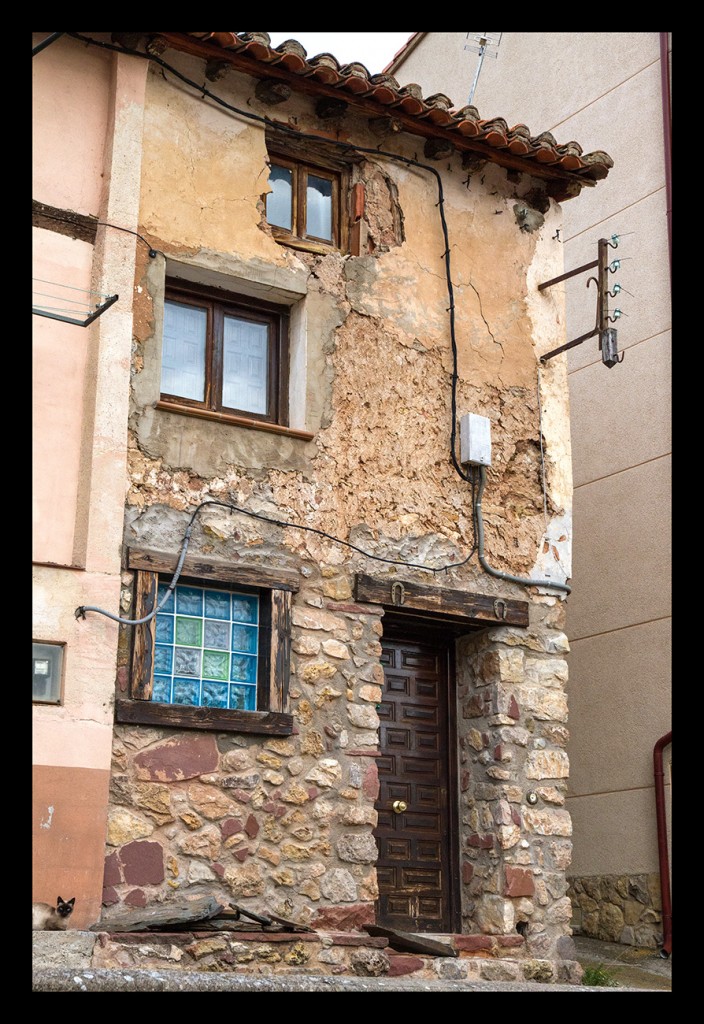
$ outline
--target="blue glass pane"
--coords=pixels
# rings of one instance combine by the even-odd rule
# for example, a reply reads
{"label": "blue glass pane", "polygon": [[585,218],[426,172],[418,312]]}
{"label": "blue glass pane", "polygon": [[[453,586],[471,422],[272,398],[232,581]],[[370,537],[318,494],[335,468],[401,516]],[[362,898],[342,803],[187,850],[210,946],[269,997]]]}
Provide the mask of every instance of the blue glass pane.
{"label": "blue glass pane", "polygon": [[232,651],[253,654],[257,653],[258,635],[258,627],[238,625],[233,625],[232,630],[232,643],[231,647]]}
{"label": "blue glass pane", "polygon": [[[164,605],[160,610],[164,612],[174,612],[174,594],[173,590],[169,594],[169,596]],[[157,591],[157,603],[159,603],[169,591],[168,585],[163,583],[159,583]]]}
{"label": "blue glass pane", "polygon": [[173,689],[173,704],[199,705],[199,699],[200,683],[197,681],[175,677]]}
{"label": "blue glass pane", "polygon": [[230,595],[222,592],[205,590],[205,616],[217,619],[230,619]]}
{"label": "blue glass pane", "polygon": [[202,705],[210,707],[228,708],[228,686],[226,683],[204,682],[203,687],[203,694]]}
{"label": "blue glass pane", "polygon": [[235,622],[250,623],[257,623],[258,619],[258,597],[239,594],[232,594],[232,619]]}
{"label": "blue glass pane", "polygon": [[244,710],[251,711],[256,710],[256,691],[255,687],[251,687],[238,685],[232,685],[230,688],[230,701],[229,705],[230,709]]}
{"label": "blue glass pane", "polygon": [[171,679],[166,677],[155,676],[153,684],[152,697],[152,701],[163,703],[171,703]]}
{"label": "blue glass pane", "polygon": [[155,673],[171,674],[173,671],[172,655],[173,647],[156,644],[154,656],[154,667]]}
{"label": "blue glass pane", "polygon": [[221,650],[229,650],[230,638],[230,627],[229,622],[222,622],[206,619],[204,622],[204,646],[211,648],[217,648]]}
{"label": "blue glass pane", "polygon": [[257,658],[238,654],[233,654],[230,675],[230,679],[237,682],[256,683]]}
{"label": "blue glass pane", "polygon": [[290,231],[292,226],[292,173],[290,169],[272,164],[270,169],[269,182],[272,191],[266,196],[266,214],[269,224],[279,226]]}
{"label": "blue glass pane", "polygon": [[202,620],[186,618],[177,616],[176,621],[176,631],[175,635],[176,643],[189,646],[195,646],[200,647],[202,642]]}
{"label": "blue glass pane", "polygon": [[164,643],[173,643],[174,635],[174,623],[173,616],[159,613],[156,617],[156,641]]}
{"label": "blue glass pane", "polygon": [[201,667],[201,651],[196,649],[175,647],[174,652],[174,673],[176,674],[200,677]]}
{"label": "blue glass pane", "polygon": [[203,612],[203,591],[198,588],[177,586],[176,591],[176,595],[177,613],[185,615],[191,615],[202,616]]}

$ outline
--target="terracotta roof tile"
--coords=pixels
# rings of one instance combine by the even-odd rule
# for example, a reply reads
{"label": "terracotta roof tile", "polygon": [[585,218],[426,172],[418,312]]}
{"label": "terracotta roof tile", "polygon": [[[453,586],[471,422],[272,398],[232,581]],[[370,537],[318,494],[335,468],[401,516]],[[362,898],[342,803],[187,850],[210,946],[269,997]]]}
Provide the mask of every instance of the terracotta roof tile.
{"label": "terracotta roof tile", "polygon": [[372,75],[363,63],[354,62],[341,65],[332,53],[321,53],[311,57],[297,40],[290,39],[272,48],[269,33],[159,33],[172,47],[189,49],[190,41],[197,41],[262,65],[261,75],[266,76],[266,66],[318,84],[323,88],[339,90],[349,102],[364,101],[378,105],[388,113],[395,110],[411,119],[403,128],[423,135],[423,123],[433,126],[424,130],[438,137],[438,128],[444,138],[460,149],[471,149],[487,159],[553,180],[552,192],[558,200],[578,193],[582,185],[591,185],[606,177],[613,164],[611,157],[602,150],[584,154],[579,143],[572,141],[560,144],[549,131],[533,135],[524,123],[510,128],[504,118],[481,119],[476,107],[470,105],[454,110],[452,100],[444,94],[436,93],[424,98],[421,86],[415,83],[400,85],[393,75],[386,73]]}

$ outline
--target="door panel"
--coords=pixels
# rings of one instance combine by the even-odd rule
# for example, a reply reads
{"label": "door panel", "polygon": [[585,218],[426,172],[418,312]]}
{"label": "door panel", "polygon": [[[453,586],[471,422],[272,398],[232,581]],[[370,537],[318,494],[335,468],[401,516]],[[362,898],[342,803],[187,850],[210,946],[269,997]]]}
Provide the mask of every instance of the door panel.
{"label": "door panel", "polygon": [[376,804],[378,823],[374,833],[379,847],[377,921],[382,926],[417,932],[447,932],[452,930],[451,819],[449,812],[450,788],[448,720],[448,648],[441,642],[421,643],[383,639],[381,659],[386,680],[380,710],[379,797]]}

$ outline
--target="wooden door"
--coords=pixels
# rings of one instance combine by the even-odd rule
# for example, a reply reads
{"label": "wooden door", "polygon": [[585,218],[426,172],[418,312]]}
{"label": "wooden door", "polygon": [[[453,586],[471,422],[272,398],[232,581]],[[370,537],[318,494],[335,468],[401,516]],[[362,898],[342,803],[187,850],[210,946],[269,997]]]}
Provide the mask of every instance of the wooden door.
{"label": "wooden door", "polygon": [[377,869],[379,896],[376,908],[378,925],[405,931],[442,933],[455,930],[452,842],[456,842],[450,787],[455,773],[450,771],[450,740],[448,731],[450,670],[448,645],[438,641],[422,643],[384,638],[382,642],[385,683],[379,714],[381,720],[379,770],[380,791],[376,806],[379,820],[374,832],[379,850]]}

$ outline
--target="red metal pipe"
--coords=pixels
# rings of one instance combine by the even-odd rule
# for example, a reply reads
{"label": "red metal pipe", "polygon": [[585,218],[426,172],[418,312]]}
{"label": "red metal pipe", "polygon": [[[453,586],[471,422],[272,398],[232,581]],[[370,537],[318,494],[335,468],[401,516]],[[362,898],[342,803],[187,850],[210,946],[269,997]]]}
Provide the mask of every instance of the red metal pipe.
{"label": "red metal pipe", "polygon": [[667,825],[664,789],[663,749],[671,743],[672,739],[671,731],[656,741],[653,754],[654,760],[654,773],[660,882],[663,924],[663,943],[660,956],[669,957],[672,950],[672,912],[669,867],[669,859],[667,841]]}
{"label": "red metal pipe", "polygon": [[670,270],[672,265],[672,232],[671,221],[672,199],[672,184],[671,177],[672,169],[671,146],[671,98],[668,47],[668,32],[660,32],[661,91],[662,98],[664,153],[666,188],[666,206]]}

